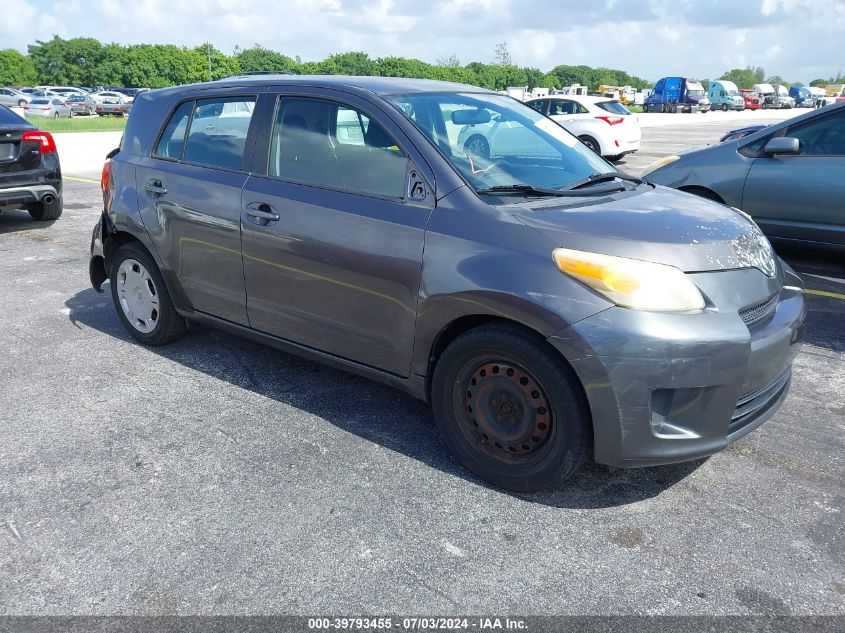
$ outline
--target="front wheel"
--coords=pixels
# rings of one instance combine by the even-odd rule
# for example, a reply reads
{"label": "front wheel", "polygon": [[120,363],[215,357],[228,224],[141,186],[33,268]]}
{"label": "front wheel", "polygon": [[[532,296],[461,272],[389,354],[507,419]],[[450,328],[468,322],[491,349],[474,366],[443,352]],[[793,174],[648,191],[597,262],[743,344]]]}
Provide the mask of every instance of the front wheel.
{"label": "front wheel", "polygon": [[590,415],[580,381],[565,361],[541,339],[527,332],[505,325],[496,324],[473,329],[454,340],[442,354],[434,369],[431,397],[438,428],[447,446],[462,464],[484,480],[506,489],[525,492],[542,489],[577,472],[586,458],[590,434]]}
{"label": "front wheel", "polygon": [[162,276],[154,260],[142,245],[137,242],[130,242],[118,248],[111,258],[110,273],[109,277],[112,297],[117,312],[125,328],[134,338],[148,345],[162,345],[179,338],[187,329],[187,322],[176,311]]}
{"label": "front wheel", "polygon": [[721,106],[721,108],[723,112],[727,112],[728,110],[728,105],[723,103]]}
{"label": "front wheel", "polygon": [[22,108],[27,104],[27,101],[23,99],[22,99],[18,101],[18,106]]}

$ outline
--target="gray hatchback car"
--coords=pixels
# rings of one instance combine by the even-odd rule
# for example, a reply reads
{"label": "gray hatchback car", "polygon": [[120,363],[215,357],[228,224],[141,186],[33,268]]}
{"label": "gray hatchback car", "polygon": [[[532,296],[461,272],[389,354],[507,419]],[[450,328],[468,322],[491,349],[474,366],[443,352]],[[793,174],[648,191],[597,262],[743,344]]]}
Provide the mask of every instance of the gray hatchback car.
{"label": "gray hatchback car", "polygon": [[[774,255],[769,243],[749,217],[724,206],[617,172],[552,120],[509,97],[470,86],[420,80],[370,77],[260,76],[146,92],[137,97],[121,145],[103,168],[104,212],[93,234],[90,277],[98,291],[107,278],[118,316],[130,334],[150,346],[170,342],[186,332],[188,320],[204,323],[394,385],[432,404],[440,434],[456,457],[479,477],[509,490],[536,490],[576,472],[590,452],[599,463],[627,467],[672,463],[710,455],[759,426],[779,408],[787,393],[806,315],[799,276]],[[492,155],[473,155],[458,141],[466,127],[484,129],[492,119],[507,123],[514,142]]]}

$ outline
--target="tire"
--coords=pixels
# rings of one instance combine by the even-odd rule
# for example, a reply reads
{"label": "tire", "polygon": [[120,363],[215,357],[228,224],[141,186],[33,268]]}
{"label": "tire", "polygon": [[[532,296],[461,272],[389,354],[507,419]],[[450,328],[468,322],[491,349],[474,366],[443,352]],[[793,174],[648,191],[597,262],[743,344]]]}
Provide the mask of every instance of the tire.
{"label": "tire", "polygon": [[33,220],[38,221],[50,221],[58,219],[62,215],[63,205],[61,197],[54,197],[52,201],[48,203],[42,202],[29,206],[28,211]]}
{"label": "tire", "polygon": [[468,156],[471,155],[480,157],[486,159],[490,158],[490,147],[489,143],[485,137],[479,134],[476,134],[467,139],[464,145],[464,151]]}
{"label": "tire", "polygon": [[72,109],[71,109],[69,114],[69,118],[73,118],[75,115]]}
{"label": "tire", "polygon": [[22,108],[27,104],[27,101],[23,99],[22,99],[18,101],[18,106]]}
{"label": "tire", "polygon": [[601,155],[601,149],[600,145],[595,138],[587,135],[582,135],[577,138],[592,151],[598,155]]}
{"label": "tire", "polygon": [[505,489],[523,492],[540,490],[577,472],[586,460],[590,437],[591,419],[581,383],[566,362],[540,338],[511,326],[496,324],[470,330],[453,341],[438,360],[433,373],[431,398],[438,429],[448,448],[464,466],[484,480]]}
{"label": "tire", "polygon": [[724,112],[727,112],[728,110],[729,109],[727,104],[723,103],[721,106],[721,110]]}
{"label": "tire", "polygon": [[145,344],[153,346],[163,345],[177,339],[187,331],[187,321],[177,313],[161,274],[153,258],[139,242],[129,242],[119,247],[111,257],[109,278],[112,298],[118,315],[127,331],[135,338]]}

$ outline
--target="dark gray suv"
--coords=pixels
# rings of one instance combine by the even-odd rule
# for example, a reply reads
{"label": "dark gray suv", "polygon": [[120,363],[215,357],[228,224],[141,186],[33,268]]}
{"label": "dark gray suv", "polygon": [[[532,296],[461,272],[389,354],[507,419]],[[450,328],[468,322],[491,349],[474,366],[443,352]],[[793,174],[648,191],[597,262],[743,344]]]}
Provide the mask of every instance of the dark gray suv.
{"label": "dark gray suv", "polygon": [[[432,404],[440,433],[457,458],[480,477],[508,489],[533,490],[576,472],[590,451],[598,462],[623,467],[671,463],[712,454],[760,425],[777,410],[787,393],[806,314],[800,279],[774,252],[752,220],[731,208],[618,173],[553,121],[509,97],[461,84],[389,78],[260,76],[148,92],[138,95],[120,147],[103,169],[104,211],[93,235],[90,275],[96,289],[108,278],[118,315],[131,335],[151,346],[166,343],[185,333],[188,321],[202,322],[395,385]],[[485,137],[490,152],[476,152],[466,138]]]}

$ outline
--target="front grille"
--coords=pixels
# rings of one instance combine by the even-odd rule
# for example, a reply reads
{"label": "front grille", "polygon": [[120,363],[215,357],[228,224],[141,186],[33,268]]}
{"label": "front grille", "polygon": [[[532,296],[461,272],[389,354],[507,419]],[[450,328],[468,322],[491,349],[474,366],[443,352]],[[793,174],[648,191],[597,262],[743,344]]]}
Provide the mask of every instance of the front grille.
{"label": "front grille", "polygon": [[777,293],[763,302],[740,310],[739,314],[746,325],[750,327],[768,318],[774,311],[777,305],[778,299]]}
{"label": "front grille", "polygon": [[788,388],[791,377],[791,367],[776,380],[767,386],[743,396],[738,402],[729,426],[729,434],[735,433],[753,422],[768,411],[772,404],[776,402]]}

